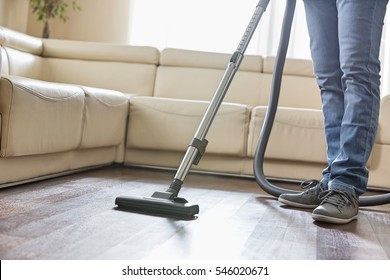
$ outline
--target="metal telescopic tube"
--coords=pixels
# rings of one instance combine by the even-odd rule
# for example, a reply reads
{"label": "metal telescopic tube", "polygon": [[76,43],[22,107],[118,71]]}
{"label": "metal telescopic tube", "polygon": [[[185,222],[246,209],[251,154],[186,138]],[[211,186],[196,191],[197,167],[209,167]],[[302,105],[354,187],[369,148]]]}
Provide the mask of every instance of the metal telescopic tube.
{"label": "metal telescopic tube", "polygon": [[[261,18],[264,13],[269,2],[269,0],[260,0],[243,36],[237,49],[231,58],[223,77],[208,107],[194,136],[193,137],[202,141],[204,140],[215,116],[224,98],[232,80],[243,58],[246,49],[252,37]],[[175,180],[183,182],[191,167],[197,155],[198,150],[195,147],[189,146],[175,176]]]}

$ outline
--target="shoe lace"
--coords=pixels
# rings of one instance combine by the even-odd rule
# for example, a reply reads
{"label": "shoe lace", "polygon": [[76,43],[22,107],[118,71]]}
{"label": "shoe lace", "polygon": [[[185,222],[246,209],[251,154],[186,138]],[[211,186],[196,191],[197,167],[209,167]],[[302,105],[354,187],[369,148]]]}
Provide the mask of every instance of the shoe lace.
{"label": "shoe lace", "polygon": [[334,205],[337,207],[342,207],[347,204],[351,204],[355,207],[358,207],[358,200],[356,196],[353,193],[345,191],[339,190],[328,190],[326,194],[323,198],[322,204],[323,203],[329,203]]}
{"label": "shoe lace", "polygon": [[316,186],[320,183],[319,181],[314,179],[309,179],[311,180],[306,180],[302,182],[301,182],[300,186],[302,189],[306,189]]}
{"label": "shoe lace", "polygon": [[306,180],[301,183],[300,186],[306,193],[311,193],[315,192],[316,196],[317,195],[327,190],[327,187],[319,181],[314,179],[309,179],[311,180]]}

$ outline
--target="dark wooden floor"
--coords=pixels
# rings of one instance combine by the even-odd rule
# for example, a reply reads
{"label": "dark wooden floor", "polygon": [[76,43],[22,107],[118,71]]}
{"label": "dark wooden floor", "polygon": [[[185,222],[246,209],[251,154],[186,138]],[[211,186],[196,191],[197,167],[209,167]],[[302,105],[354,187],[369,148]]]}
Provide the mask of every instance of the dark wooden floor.
{"label": "dark wooden floor", "polygon": [[189,175],[180,194],[192,203],[199,204],[201,209],[198,218],[193,220],[182,220],[131,213],[115,209],[114,200],[118,195],[142,195],[149,196],[156,190],[165,190],[174,176],[174,172],[118,167],[106,168],[0,190],[0,259],[161,259],[262,259],[275,260],[348,259],[378,259],[385,260],[390,259],[390,205],[361,208],[358,220],[342,226],[323,224],[313,222],[310,210],[301,210],[284,207],[274,198],[264,193],[252,179],[194,174]]}

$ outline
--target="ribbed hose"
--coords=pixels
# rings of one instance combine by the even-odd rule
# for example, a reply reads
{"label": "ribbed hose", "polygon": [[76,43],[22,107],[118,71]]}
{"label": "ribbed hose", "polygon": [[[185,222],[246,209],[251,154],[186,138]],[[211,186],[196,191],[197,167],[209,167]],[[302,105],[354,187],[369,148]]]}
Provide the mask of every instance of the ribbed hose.
{"label": "ribbed hose", "polygon": [[[263,165],[265,152],[277,110],[280,93],[280,89],[282,80],[282,76],[289,42],[292,23],[295,11],[296,0],[288,0],[286,4],[278,50],[276,58],[271,90],[268,107],[254,158],[254,173],[256,181],[263,190],[272,195],[278,197],[284,193],[298,193],[298,191],[287,189],[273,185],[267,179],[264,174]],[[390,203],[390,193],[370,196],[361,196],[359,200],[360,206],[372,206]]]}

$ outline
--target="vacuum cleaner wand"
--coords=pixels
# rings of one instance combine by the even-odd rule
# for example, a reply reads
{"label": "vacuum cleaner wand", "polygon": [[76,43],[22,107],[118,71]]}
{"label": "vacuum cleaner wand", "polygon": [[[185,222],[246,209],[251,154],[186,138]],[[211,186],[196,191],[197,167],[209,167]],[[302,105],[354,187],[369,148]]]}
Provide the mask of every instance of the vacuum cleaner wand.
{"label": "vacuum cleaner wand", "polygon": [[198,164],[205,151],[207,144],[206,136],[214,118],[224,98],[232,80],[242,61],[245,52],[260,20],[266,9],[270,0],[260,0],[257,5],[254,13],[236,50],[233,54],[228,64],[221,81],[210,103],[192,140],[189,145],[181,163],[169,188],[164,192],[156,192],[150,197],[120,196],[116,198],[115,203],[119,208],[126,209],[131,211],[142,212],[160,215],[166,215],[182,217],[191,217],[199,213],[199,205],[187,205],[187,200],[177,197],[184,181],[191,168],[192,164]]}

